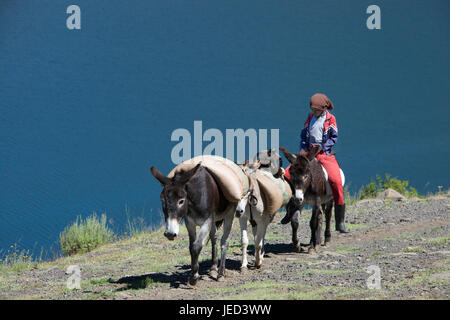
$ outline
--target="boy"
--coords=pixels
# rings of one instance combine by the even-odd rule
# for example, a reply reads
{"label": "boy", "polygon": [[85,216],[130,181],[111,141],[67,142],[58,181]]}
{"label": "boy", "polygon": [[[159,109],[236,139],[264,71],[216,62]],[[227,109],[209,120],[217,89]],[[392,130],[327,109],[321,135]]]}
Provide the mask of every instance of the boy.
{"label": "boy", "polygon": [[[301,134],[300,152],[309,150],[314,147],[318,147],[322,150],[317,154],[316,159],[320,162],[327,172],[330,185],[332,190],[335,203],[335,211],[336,231],[343,233],[349,233],[344,223],[345,217],[345,208],[342,184],[339,165],[331,148],[336,143],[338,135],[338,131],[335,117],[329,111],[333,109],[333,105],[329,98],[325,95],[320,93],[316,93],[311,97],[310,102],[311,113],[308,116]],[[287,214],[282,220],[283,225],[291,220]],[[288,167],[285,174],[288,179],[290,178]]]}

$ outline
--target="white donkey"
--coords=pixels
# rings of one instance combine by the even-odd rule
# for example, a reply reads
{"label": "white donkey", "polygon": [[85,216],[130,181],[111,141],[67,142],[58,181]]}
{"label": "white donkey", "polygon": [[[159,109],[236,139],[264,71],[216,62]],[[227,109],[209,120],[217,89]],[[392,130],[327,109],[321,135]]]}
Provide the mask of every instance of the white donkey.
{"label": "white donkey", "polygon": [[247,256],[248,238],[247,230],[248,220],[251,223],[255,246],[255,267],[260,268],[262,264],[264,253],[264,239],[268,225],[272,222],[278,209],[273,212],[267,212],[265,206],[266,200],[264,194],[261,190],[256,176],[260,170],[260,162],[258,161],[253,164],[245,164],[240,166],[249,179],[249,190],[243,198],[238,203],[236,210],[236,217],[238,217],[240,222],[242,253],[242,260],[241,269],[246,269],[248,262]]}

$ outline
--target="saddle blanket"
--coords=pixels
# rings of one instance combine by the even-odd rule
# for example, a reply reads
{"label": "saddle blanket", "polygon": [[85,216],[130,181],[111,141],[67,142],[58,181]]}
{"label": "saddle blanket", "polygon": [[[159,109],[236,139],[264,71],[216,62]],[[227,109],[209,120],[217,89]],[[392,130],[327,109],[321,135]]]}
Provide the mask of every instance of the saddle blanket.
{"label": "saddle blanket", "polygon": [[[343,188],[345,184],[345,176],[342,170],[343,169],[340,169],[340,172],[342,184]],[[326,181],[328,181],[328,174],[324,167],[321,165],[323,172],[325,176]]]}

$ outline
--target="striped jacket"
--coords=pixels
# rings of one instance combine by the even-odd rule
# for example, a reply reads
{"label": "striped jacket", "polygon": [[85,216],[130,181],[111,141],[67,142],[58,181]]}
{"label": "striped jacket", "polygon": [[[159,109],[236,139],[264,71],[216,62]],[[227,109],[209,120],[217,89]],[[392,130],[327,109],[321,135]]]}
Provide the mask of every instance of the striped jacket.
{"label": "striped jacket", "polygon": [[[335,117],[327,110],[326,118],[324,124],[324,130],[322,144],[322,150],[328,155],[330,155],[332,146],[337,142],[338,132],[336,121]],[[300,149],[306,150],[310,150],[309,139],[310,134],[309,131],[309,127],[310,121],[313,116],[313,113],[309,113],[308,117],[301,132],[301,136]]]}

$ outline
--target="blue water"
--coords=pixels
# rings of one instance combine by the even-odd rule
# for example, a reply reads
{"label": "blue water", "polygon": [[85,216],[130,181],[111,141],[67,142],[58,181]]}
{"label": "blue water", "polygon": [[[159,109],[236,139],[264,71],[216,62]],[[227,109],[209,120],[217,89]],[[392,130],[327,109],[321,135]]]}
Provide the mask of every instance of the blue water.
{"label": "blue water", "polygon": [[[449,187],[449,140],[448,136],[450,89],[450,36],[450,1],[376,1],[381,10],[382,30],[367,30],[365,9],[373,2],[356,0],[344,2],[328,1],[176,1],[99,0],[95,1],[1,0],[0,8],[0,249],[6,250],[13,243],[35,251],[56,249],[60,231],[80,214],[86,216],[94,211],[107,213],[117,231],[126,223],[125,206],[129,208],[131,217],[144,216],[148,223],[160,223],[159,183],[149,174],[149,166],[154,165],[166,173],[174,166],[169,155],[176,142],[169,141],[172,131],[180,127],[193,131],[193,120],[203,120],[203,129],[252,128],[280,128],[280,144],[293,151],[298,149],[300,130],[307,115],[309,97],[316,92],[325,92],[334,103],[339,130],[339,138],[335,150],[352,192],[379,174],[388,172],[402,179],[406,179],[423,194],[437,191],[437,186]],[[66,25],[66,7],[75,3],[81,7],[81,30],[67,30]]]}

